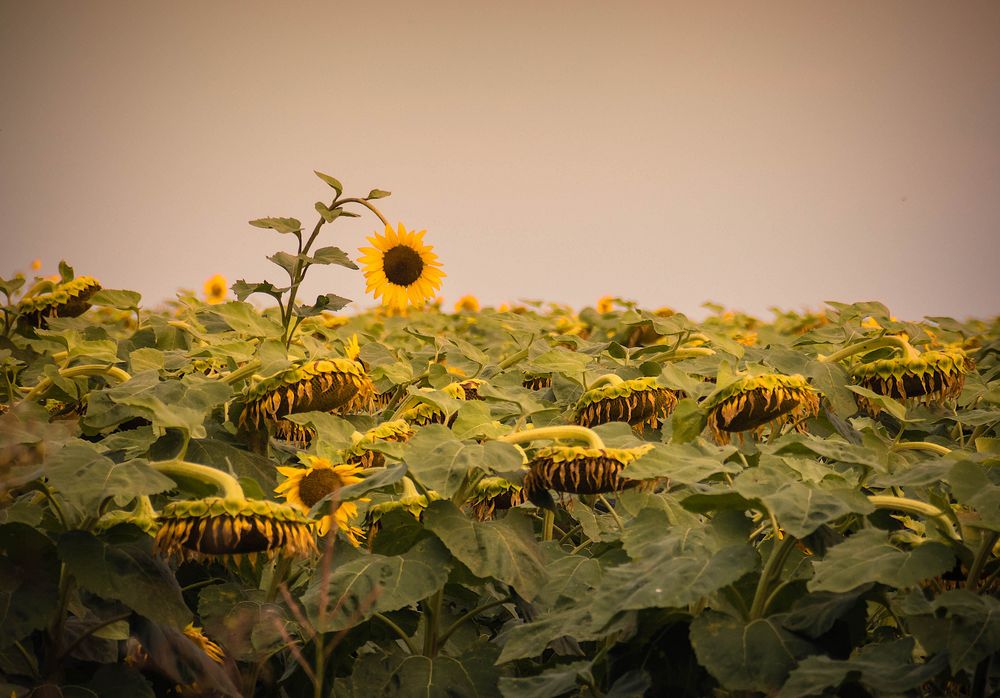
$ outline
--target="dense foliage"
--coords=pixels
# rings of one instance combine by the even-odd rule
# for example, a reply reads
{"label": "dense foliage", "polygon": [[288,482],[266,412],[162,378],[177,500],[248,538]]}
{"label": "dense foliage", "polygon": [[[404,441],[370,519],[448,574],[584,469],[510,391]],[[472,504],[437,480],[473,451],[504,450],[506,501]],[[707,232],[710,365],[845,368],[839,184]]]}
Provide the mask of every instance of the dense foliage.
{"label": "dense foliage", "polygon": [[896,321],[880,303],[833,304],[822,314],[778,312],[770,323],[717,309],[701,323],[665,310],[650,313],[618,300],[579,312],[545,303],[450,313],[439,308],[334,316],[321,306],[340,301],[332,293],[293,320],[288,305],[262,311],[243,301],[207,304],[187,294],[161,310],[145,309],[136,292],[88,289],[79,312],[47,313],[17,302],[19,281],[3,282],[8,298],[0,356],[0,692],[22,696],[45,685],[45,695],[502,696],[988,695],[1000,688],[1000,668],[990,662],[1000,647],[1000,434],[1000,325],[935,317],[919,323]]}

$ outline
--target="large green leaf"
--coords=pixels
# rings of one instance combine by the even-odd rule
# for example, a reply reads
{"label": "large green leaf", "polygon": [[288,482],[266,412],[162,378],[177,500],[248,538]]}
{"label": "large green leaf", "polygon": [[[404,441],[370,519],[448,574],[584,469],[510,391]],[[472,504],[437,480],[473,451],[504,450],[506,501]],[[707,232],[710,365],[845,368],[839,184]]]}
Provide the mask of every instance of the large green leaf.
{"label": "large green leaf", "polygon": [[521,454],[513,445],[496,442],[488,442],[484,444],[467,444],[459,441],[448,427],[434,424],[423,428],[405,445],[403,456],[412,476],[427,488],[435,490],[445,497],[451,497],[474,470],[479,469],[488,472],[518,470],[522,462]]}
{"label": "large green leaf", "polygon": [[739,465],[722,462],[734,451],[729,448],[718,448],[704,444],[672,443],[670,444],[656,444],[652,450],[626,466],[622,473],[624,477],[635,479],[669,478],[673,482],[688,484],[695,484],[713,476],[723,473],[736,474],[742,469]]}
{"label": "large green leaf", "polygon": [[899,588],[911,587],[922,581],[941,574],[953,566],[955,556],[946,545],[934,541],[926,542],[909,550],[901,550],[890,543],[887,532],[869,527],[855,533],[829,550],[824,559],[814,562],[815,575],[808,585],[811,591],[847,592],[867,582],[878,582]]}
{"label": "large green leaf", "polygon": [[990,480],[983,466],[970,461],[963,460],[955,464],[947,475],[947,479],[956,497],[960,503],[972,508],[978,513],[979,519],[975,523],[979,526],[1000,532],[1000,487]]}
{"label": "large green leaf", "polygon": [[54,545],[44,534],[23,523],[7,523],[0,526],[0,648],[6,647],[35,631],[47,627],[55,611],[58,597],[59,563]]}
{"label": "large green leaf", "polygon": [[401,698],[498,698],[497,673],[485,653],[475,651],[455,657],[438,654],[434,659],[420,655],[406,655],[396,648],[386,655],[380,652],[366,654],[354,664],[351,683],[354,698],[366,698],[370,696]]}
{"label": "large green leaf", "polygon": [[447,579],[450,568],[450,557],[446,549],[435,539],[426,537],[405,554],[396,556],[366,555],[336,568],[325,581],[323,573],[315,574],[302,600],[311,621],[318,630],[325,632],[347,629],[363,623],[376,613],[396,610],[423,600],[441,589]]}
{"label": "large green leaf", "polygon": [[504,698],[551,698],[564,695],[576,689],[579,683],[594,681],[589,671],[592,665],[591,661],[579,661],[566,664],[561,664],[550,668],[538,675],[526,677],[501,677],[499,686]]}
{"label": "large green leaf", "polygon": [[425,527],[441,539],[455,557],[477,576],[483,578],[494,578],[513,587],[526,601],[533,599],[548,579],[542,555],[535,539],[530,521],[517,510],[512,510],[502,519],[484,522],[477,522],[467,517],[449,501],[438,500],[432,503],[424,513]]}
{"label": "large green leaf", "polygon": [[728,690],[760,691],[769,694],[777,691],[800,659],[815,651],[811,644],[786,630],[772,618],[764,618],[746,622],[709,609],[698,616],[691,623],[690,634],[691,642],[700,663]]}
{"label": "large green leaf", "polygon": [[170,569],[158,558],[152,554],[150,538],[144,536],[129,540],[108,543],[84,531],[70,531],[60,536],[58,543],[58,554],[80,586],[100,596],[121,601],[138,613],[157,623],[182,628],[191,620],[191,613],[184,603],[179,585]]}

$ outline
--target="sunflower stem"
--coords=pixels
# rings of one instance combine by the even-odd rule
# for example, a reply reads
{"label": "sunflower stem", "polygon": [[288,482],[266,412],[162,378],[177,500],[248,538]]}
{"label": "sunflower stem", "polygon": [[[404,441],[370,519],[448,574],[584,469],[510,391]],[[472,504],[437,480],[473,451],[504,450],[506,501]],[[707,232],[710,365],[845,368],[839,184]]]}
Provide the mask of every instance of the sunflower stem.
{"label": "sunflower stem", "polygon": [[951,453],[951,449],[935,443],[918,441],[919,442],[908,442],[896,443],[890,449],[890,451],[920,450],[935,453],[941,455],[946,455]]}
{"label": "sunflower stem", "polygon": [[603,385],[621,385],[625,383],[624,379],[615,374],[609,373],[610,374],[605,374],[599,377],[589,385],[589,390],[593,390]]}
{"label": "sunflower stem", "polygon": [[986,562],[989,558],[993,548],[1000,536],[1000,533],[984,530],[982,533],[982,540],[968,573],[965,587],[971,591],[976,592],[981,574]]}
{"label": "sunflower stem", "polygon": [[818,356],[818,361],[822,363],[833,363],[857,354],[866,353],[881,348],[891,347],[901,351],[905,359],[910,360],[919,357],[919,352],[905,339],[899,336],[891,335],[883,335],[852,344],[826,356],[822,355]]}
{"label": "sunflower stem", "polygon": [[379,620],[385,624],[397,634],[407,647],[410,653],[414,655],[418,654],[417,649],[412,640],[399,625],[383,614],[379,612],[375,612],[373,617]]}
{"label": "sunflower stem", "polygon": [[243,366],[225,375],[220,378],[221,382],[230,385],[250,376],[262,365],[260,360],[256,359],[249,362]]}
{"label": "sunflower stem", "polygon": [[960,541],[960,537],[955,532],[949,519],[942,510],[928,503],[907,498],[888,495],[871,495],[867,498],[876,508],[895,510],[921,515],[931,519],[948,538],[954,541]]}
{"label": "sunflower stem", "polygon": [[541,427],[514,433],[499,437],[497,441],[513,444],[525,443],[535,440],[548,439],[552,440],[563,439],[575,439],[587,442],[588,446],[595,449],[606,449],[605,445],[597,433],[588,428],[575,425],[562,425],[556,426]]}
{"label": "sunflower stem", "polygon": [[546,509],[543,515],[542,538],[543,541],[551,541],[553,537],[554,521],[554,513],[552,510]]}
{"label": "sunflower stem", "polygon": [[245,495],[238,481],[232,476],[220,470],[207,466],[180,460],[165,461],[151,462],[150,466],[162,473],[172,477],[179,477],[195,480],[207,484],[216,486],[224,498],[228,500],[245,500]]}
{"label": "sunflower stem", "polygon": [[[58,373],[61,377],[68,378],[80,376],[102,376],[114,378],[120,382],[130,381],[131,376],[123,370],[114,366],[109,366],[94,364],[87,364],[60,369]],[[22,398],[22,402],[31,401],[38,398],[53,385],[52,379],[46,377],[40,381]]]}
{"label": "sunflower stem", "polygon": [[391,225],[382,213],[374,206],[364,199],[356,198],[347,198],[339,201],[338,205],[342,205],[348,203],[355,203],[363,205],[375,214],[386,227],[391,227]]}
{"label": "sunflower stem", "polygon": [[751,621],[758,619],[763,616],[768,598],[770,588],[773,582],[780,578],[781,571],[796,541],[792,535],[786,535],[782,540],[775,539],[772,550],[759,579],[750,611],[749,617]]}

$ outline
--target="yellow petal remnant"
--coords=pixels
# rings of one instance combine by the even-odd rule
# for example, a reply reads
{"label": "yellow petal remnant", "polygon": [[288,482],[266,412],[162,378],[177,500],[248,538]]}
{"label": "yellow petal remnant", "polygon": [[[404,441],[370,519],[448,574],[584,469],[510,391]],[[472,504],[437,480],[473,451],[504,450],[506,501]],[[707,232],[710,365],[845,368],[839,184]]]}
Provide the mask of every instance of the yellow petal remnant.
{"label": "yellow petal remnant", "polygon": [[359,260],[362,264],[368,292],[372,292],[375,298],[381,298],[382,305],[401,311],[409,305],[421,306],[440,289],[441,279],[444,275],[432,246],[424,244],[423,237],[426,231],[408,231],[401,222],[396,230],[387,225],[383,236],[377,233],[367,238],[373,247],[360,248],[363,255]]}
{"label": "yellow petal remnant", "polygon": [[460,298],[455,305],[455,312],[480,312],[480,304],[477,298],[472,295],[467,295]]}
{"label": "yellow petal remnant", "polygon": [[[363,478],[356,476],[362,469],[359,465],[334,464],[329,460],[311,455],[302,455],[301,459],[306,467],[277,467],[278,472],[287,478],[275,488],[275,492],[286,499],[289,504],[307,513],[319,502],[326,497],[339,491],[343,487],[360,482]],[[353,545],[359,545],[359,539],[363,537],[361,529],[351,525],[351,520],[357,518],[358,514],[357,506],[352,502],[339,502],[334,498],[330,503],[337,508],[318,521],[317,532],[324,536],[331,528],[335,527],[342,531]]]}
{"label": "yellow petal remnant", "polygon": [[37,271],[41,269],[42,263],[40,258],[35,258],[31,263],[31,270]]}
{"label": "yellow petal remnant", "polygon": [[216,304],[224,302],[228,293],[227,279],[219,274],[215,274],[206,281],[203,289],[206,303],[211,304]]}
{"label": "yellow petal remnant", "polygon": [[603,314],[611,312],[614,308],[614,298],[608,295],[600,298],[597,302],[596,309],[599,313]]}

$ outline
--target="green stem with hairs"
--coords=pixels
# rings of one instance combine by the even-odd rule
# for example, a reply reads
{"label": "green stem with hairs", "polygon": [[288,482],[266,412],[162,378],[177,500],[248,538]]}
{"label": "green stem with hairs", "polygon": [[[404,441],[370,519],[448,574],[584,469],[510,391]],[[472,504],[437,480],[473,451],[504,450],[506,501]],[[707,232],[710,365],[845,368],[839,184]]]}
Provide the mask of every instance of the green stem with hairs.
{"label": "green stem with hairs", "polygon": [[517,444],[544,439],[554,440],[561,439],[574,439],[587,442],[588,446],[595,449],[606,449],[605,445],[597,433],[588,428],[575,425],[562,425],[556,426],[541,427],[519,432],[515,432],[498,438],[497,441],[513,444]]}
{"label": "green stem with hairs", "polygon": [[219,380],[224,383],[230,385],[250,376],[262,365],[260,360],[255,359],[251,361],[239,368],[219,378]]}
{"label": "green stem with hairs", "polygon": [[908,450],[921,451],[926,451],[942,455],[950,454],[952,450],[944,446],[929,442],[917,441],[919,442],[905,442],[897,443],[890,447],[890,451],[904,451]]}
{"label": "green stem with hairs", "polygon": [[181,460],[151,462],[149,465],[159,472],[172,477],[177,477],[190,479],[214,486],[218,489],[223,497],[228,500],[245,500],[245,495],[238,481],[229,474],[214,468]]}
{"label": "green stem with hairs", "polygon": [[404,642],[411,654],[416,655],[418,652],[410,637],[406,634],[400,626],[380,612],[375,612],[373,617],[379,620],[385,624],[396,633],[399,638]]}
{"label": "green stem with hairs", "polygon": [[[116,379],[121,383],[130,380],[131,376],[123,370],[114,366],[89,364],[60,369],[58,373],[61,377],[68,378],[80,376],[103,376]],[[36,399],[53,385],[52,379],[46,377],[33,387],[21,400],[25,402]]]}
{"label": "green stem with hairs", "polygon": [[989,558],[993,548],[1000,536],[1000,533],[993,531],[983,531],[981,543],[968,573],[965,587],[971,591],[976,592],[980,577],[986,562]]}
{"label": "green stem with hairs", "polygon": [[762,617],[766,607],[766,603],[769,597],[769,592],[773,582],[777,580],[788,557],[796,542],[794,537],[786,534],[784,538],[775,543],[759,579],[750,611],[749,620],[753,621]]}
{"label": "green stem with hairs", "polygon": [[[497,366],[498,369],[502,371],[519,362],[527,357],[529,352],[528,347],[521,349],[500,362]],[[531,342],[529,340],[529,347]]]}
{"label": "green stem with hairs", "polygon": [[920,515],[931,519],[948,538],[955,541],[960,541],[960,537],[955,532],[949,519],[943,511],[931,504],[916,500],[888,495],[868,495],[868,500],[878,509],[896,510]]}
{"label": "green stem with hairs", "polygon": [[826,356],[820,354],[818,361],[824,363],[833,363],[857,354],[866,353],[881,348],[891,347],[901,351],[905,359],[910,360],[919,357],[919,352],[907,341],[901,337],[892,335],[884,335],[852,344]]}
{"label": "green stem with hairs", "polygon": [[605,374],[599,377],[589,385],[588,390],[593,390],[603,385],[614,385],[616,386],[625,383],[624,379],[615,374],[609,373],[610,374]]}
{"label": "green stem with hairs", "polygon": [[363,205],[378,217],[385,226],[391,227],[391,225],[382,213],[373,205],[367,200],[359,198],[347,198],[339,201],[338,206],[348,203],[355,203]]}

